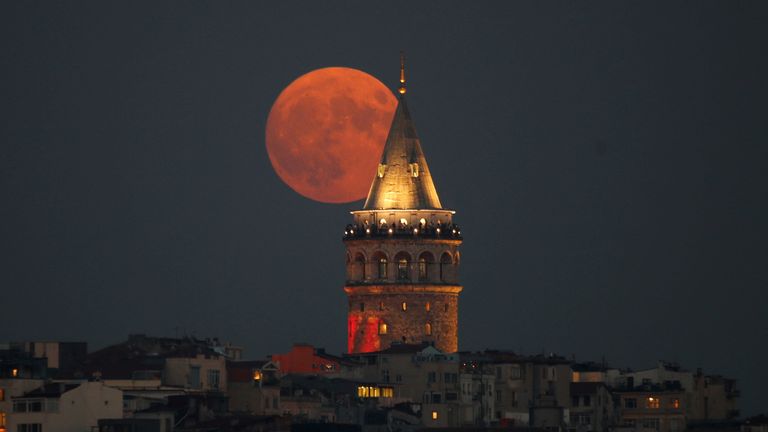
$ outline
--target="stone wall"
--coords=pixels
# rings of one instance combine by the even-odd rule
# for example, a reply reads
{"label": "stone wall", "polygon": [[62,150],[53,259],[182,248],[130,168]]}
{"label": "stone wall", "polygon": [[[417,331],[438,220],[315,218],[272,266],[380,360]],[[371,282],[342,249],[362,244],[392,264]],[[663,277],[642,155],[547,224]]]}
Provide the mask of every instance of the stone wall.
{"label": "stone wall", "polygon": [[436,348],[444,352],[456,352],[458,348],[458,294],[461,290],[461,286],[422,286],[415,284],[405,285],[349,286],[345,288],[349,301],[348,324],[348,352],[368,352],[386,349],[394,342],[418,343],[424,341],[433,342]]}

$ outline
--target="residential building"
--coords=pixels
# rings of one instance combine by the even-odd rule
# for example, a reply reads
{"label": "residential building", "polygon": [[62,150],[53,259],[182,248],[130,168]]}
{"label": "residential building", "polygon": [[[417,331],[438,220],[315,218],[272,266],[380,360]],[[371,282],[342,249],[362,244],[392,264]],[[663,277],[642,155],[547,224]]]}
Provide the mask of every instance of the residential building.
{"label": "residential building", "polygon": [[460,383],[461,421],[462,426],[489,426],[496,421],[495,401],[497,392],[495,391],[496,377],[491,368],[482,368],[484,358],[465,353],[460,353],[460,372],[459,379]]}
{"label": "residential building", "polygon": [[107,386],[100,382],[74,382],[72,383],[49,383],[18,397],[13,397],[13,412],[7,416],[7,427],[9,431],[30,432],[79,432],[97,427],[100,419],[117,419],[122,418],[122,391]]}
{"label": "residential building", "polygon": [[15,344],[0,344],[0,432],[11,431],[8,427],[8,417],[12,414],[13,398],[20,396],[41,386],[47,378],[47,369],[45,359],[35,358]]}
{"label": "residential building", "polygon": [[459,354],[444,353],[428,343],[421,344],[394,344],[388,349],[376,352],[348,354],[347,357],[361,364],[362,380],[379,390],[375,394],[379,399],[379,406],[385,406],[400,403],[409,403],[418,405],[423,425],[427,427],[459,426],[462,422],[459,374]]}
{"label": "residential building", "polygon": [[617,424],[623,428],[642,429],[649,429],[661,432],[679,432],[686,429],[686,393],[678,383],[670,383],[665,385],[649,384],[633,387],[625,387],[613,389],[617,406]]}
{"label": "residential building", "polygon": [[562,427],[569,422],[568,410],[570,402],[570,386],[572,375],[569,361],[555,354],[530,356],[520,355],[511,352],[488,350],[482,353],[482,367],[495,375],[495,419],[503,425],[528,426],[547,428]]}
{"label": "residential building", "polygon": [[15,344],[34,358],[45,359],[48,370],[48,374],[51,378],[62,379],[67,379],[76,378],[81,366],[85,360],[87,355],[87,343],[83,342],[36,341],[15,342]]}
{"label": "residential building", "polygon": [[162,385],[177,387],[193,391],[220,393],[226,392],[227,379],[226,374],[226,357],[223,350],[207,341],[190,338],[172,338],[150,337],[143,335],[131,335],[125,342],[111,346],[89,354],[84,366],[85,376],[99,379],[120,380],[161,380]]}
{"label": "residential building", "polygon": [[247,413],[259,415],[280,415],[283,411],[280,401],[280,379],[281,373],[277,366],[272,361],[239,361],[235,362],[229,361],[227,365],[229,408],[230,412]]}
{"label": "residential building", "polygon": [[270,356],[271,363],[277,366],[281,374],[313,374],[331,376],[343,376],[348,377],[353,376],[357,365],[343,358],[326,353],[324,349],[320,348],[316,348],[308,344],[297,343],[293,345],[292,349],[287,353],[283,354],[274,354]]}
{"label": "residential building", "polygon": [[688,422],[717,422],[728,421],[738,417],[739,413],[737,405],[740,393],[736,386],[736,380],[717,375],[704,375],[700,368],[693,377],[693,386],[691,390],[691,396],[688,407]]}
{"label": "residential building", "polygon": [[598,381],[583,381],[581,382],[571,382],[570,387],[571,401],[569,413],[570,417],[569,429],[573,431],[583,432],[592,431],[607,431],[609,427],[614,425],[615,421],[614,416],[614,407],[612,394],[604,382]]}

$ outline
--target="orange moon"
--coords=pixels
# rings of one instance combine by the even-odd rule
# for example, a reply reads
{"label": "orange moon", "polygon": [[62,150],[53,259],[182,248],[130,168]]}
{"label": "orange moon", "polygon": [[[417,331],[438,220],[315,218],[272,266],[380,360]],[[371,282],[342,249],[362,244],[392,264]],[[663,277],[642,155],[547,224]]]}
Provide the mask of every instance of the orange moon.
{"label": "orange moon", "polygon": [[282,91],[271,108],[266,125],[266,146],[271,163],[279,177],[296,192],[310,199],[327,203],[345,203],[359,200],[366,197],[380,159],[398,100],[389,89],[375,77],[359,70],[342,67],[330,67],[315,70],[299,77]]}

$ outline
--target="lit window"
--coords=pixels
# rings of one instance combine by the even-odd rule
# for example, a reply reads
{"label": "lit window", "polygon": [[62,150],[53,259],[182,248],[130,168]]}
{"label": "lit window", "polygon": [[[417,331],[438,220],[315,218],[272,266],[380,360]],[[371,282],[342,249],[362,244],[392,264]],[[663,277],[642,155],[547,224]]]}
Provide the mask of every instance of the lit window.
{"label": "lit window", "polygon": [[407,309],[407,304],[406,302],[402,302],[401,307],[403,311],[406,311]]}
{"label": "lit window", "polygon": [[425,306],[425,310],[428,312],[431,310],[431,306],[430,302],[426,302]]}
{"label": "lit window", "polygon": [[426,335],[432,335],[432,327],[430,323],[426,323],[425,326],[425,331]]}
{"label": "lit window", "polygon": [[410,163],[409,165],[409,169],[413,177],[418,177],[419,175],[419,167],[418,163]]}
{"label": "lit window", "polygon": [[405,280],[409,279],[408,270],[408,263],[407,259],[401,257],[398,261],[398,279],[401,280]]}
{"label": "lit window", "polygon": [[655,409],[660,407],[660,399],[657,397],[648,397],[647,399],[647,403],[646,407]]}
{"label": "lit window", "polygon": [[436,411],[432,411],[431,416],[431,417],[433,420],[437,420],[438,418],[438,412]]}
{"label": "lit window", "polygon": [[11,372],[12,377],[18,377],[19,373],[19,370],[17,368],[13,368]]}
{"label": "lit window", "polygon": [[381,397],[388,398],[392,398],[393,396],[393,388],[389,387],[382,387],[381,390]]}
{"label": "lit window", "polygon": [[384,256],[379,259],[378,266],[378,278],[381,279],[386,279],[387,275],[387,260]]}
{"label": "lit window", "polygon": [[[680,407],[680,400],[676,398],[674,399],[672,399],[671,404],[672,408],[677,409],[681,408]],[[2,400],[1,398],[0,400]]]}
{"label": "lit window", "polygon": [[254,381],[260,381],[262,377],[262,374],[260,370],[254,370],[252,376]]}
{"label": "lit window", "polygon": [[376,398],[381,397],[381,391],[383,390],[378,387],[370,386],[358,386],[358,397],[363,398]]}
{"label": "lit window", "polygon": [[385,218],[381,218],[380,221],[380,225],[386,225],[387,223],[387,222]]}
{"label": "lit window", "polygon": [[404,218],[401,218],[400,220],[400,224],[404,226],[407,226],[408,225],[408,221]]}
{"label": "lit window", "polygon": [[384,335],[387,334],[388,328],[386,323],[382,322],[379,325],[379,331],[378,331],[380,335]]}
{"label": "lit window", "polygon": [[423,218],[421,218],[420,221],[420,225],[422,226],[426,226],[426,220]]}
{"label": "lit window", "polygon": [[419,258],[418,265],[419,279],[423,281],[427,279],[427,266],[426,259],[422,257],[423,258]]}

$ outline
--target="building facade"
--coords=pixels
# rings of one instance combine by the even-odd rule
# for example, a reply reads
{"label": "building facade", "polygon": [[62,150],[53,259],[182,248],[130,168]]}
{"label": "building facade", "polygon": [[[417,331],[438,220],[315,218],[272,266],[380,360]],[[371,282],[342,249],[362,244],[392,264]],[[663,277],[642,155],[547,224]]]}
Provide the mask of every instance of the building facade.
{"label": "building facade", "polygon": [[388,348],[393,342],[410,343],[431,342],[442,352],[456,352],[458,347],[458,296],[462,288],[457,280],[460,257],[458,249],[462,241],[460,229],[452,222],[454,211],[442,208],[405,99],[404,75],[401,70],[400,98],[380,162],[363,209],[352,212],[354,222],[345,228],[347,281],[344,289],[348,297],[348,353],[381,351]]}

